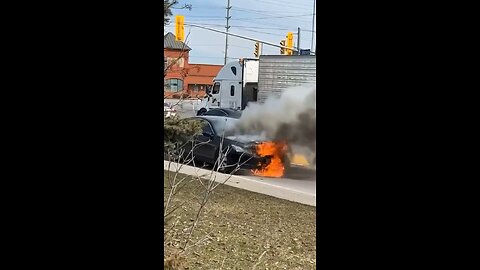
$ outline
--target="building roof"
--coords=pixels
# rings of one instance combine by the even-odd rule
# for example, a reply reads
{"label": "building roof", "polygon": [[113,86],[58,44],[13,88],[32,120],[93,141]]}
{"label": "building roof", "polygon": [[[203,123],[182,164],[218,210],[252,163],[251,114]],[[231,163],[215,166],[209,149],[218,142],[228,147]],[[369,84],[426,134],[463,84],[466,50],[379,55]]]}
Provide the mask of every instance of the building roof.
{"label": "building roof", "polygon": [[169,32],[164,36],[164,49],[168,49],[183,50],[189,51],[192,49],[183,42],[179,41],[177,41],[175,36],[173,33]]}
{"label": "building roof", "polygon": [[188,76],[204,76],[215,77],[223,66],[224,65],[219,65],[199,64],[189,64]]}

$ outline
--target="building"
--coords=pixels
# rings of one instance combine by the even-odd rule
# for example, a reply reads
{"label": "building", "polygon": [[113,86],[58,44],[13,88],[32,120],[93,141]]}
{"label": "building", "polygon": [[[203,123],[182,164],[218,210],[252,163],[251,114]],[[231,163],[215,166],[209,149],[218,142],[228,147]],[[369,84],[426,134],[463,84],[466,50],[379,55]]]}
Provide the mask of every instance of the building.
{"label": "building", "polygon": [[195,64],[189,63],[189,53],[192,49],[184,43],[180,41],[176,41],[173,33],[169,32],[164,37],[164,98],[173,98],[188,97],[192,98],[204,96],[208,87],[212,86],[214,77],[218,74],[223,65]]}

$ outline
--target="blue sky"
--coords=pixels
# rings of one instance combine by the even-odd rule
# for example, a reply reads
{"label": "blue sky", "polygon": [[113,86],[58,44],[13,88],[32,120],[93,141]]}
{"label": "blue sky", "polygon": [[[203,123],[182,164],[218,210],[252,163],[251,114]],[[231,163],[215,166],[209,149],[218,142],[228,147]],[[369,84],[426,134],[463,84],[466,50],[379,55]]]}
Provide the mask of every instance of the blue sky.
{"label": "blue sky", "polygon": [[[312,40],[313,0],[298,0],[294,1],[282,0],[230,0],[231,9],[230,14],[230,32],[278,44],[289,31],[294,32],[295,45],[297,38],[297,27],[301,27],[300,44],[301,49],[310,49]],[[174,15],[184,15],[186,24],[190,23],[225,31],[227,0],[180,0],[178,7],[188,4],[192,4],[192,10],[173,9],[172,23],[164,28],[165,33],[170,32],[174,33]],[[190,32],[187,43],[191,47],[190,58],[190,63],[224,64],[225,34],[189,26],[185,26],[185,37]],[[230,36],[227,62],[244,57],[254,57],[254,42]],[[265,45],[263,49],[263,54],[279,54],[279,48]],[[314,39],[316,38],[316,24],[315,26]],[[315,49],[315,39],[312,47]]]}

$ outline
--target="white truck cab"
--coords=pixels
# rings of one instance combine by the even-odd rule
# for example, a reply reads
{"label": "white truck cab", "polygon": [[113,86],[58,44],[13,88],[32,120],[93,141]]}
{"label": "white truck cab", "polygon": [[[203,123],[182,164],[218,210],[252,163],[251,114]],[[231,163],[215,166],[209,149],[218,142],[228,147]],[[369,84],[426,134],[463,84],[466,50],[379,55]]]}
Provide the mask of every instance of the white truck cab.
{"label": "white truck cab", "polygon": [[204,108],[207,110],[214,108],[230,108],[239,110],[243,110],[247,106],[248,102],[256,101],[256,96],[258,92],[258,68],[259,64],[257,59],[241,59],[241,60],[228,63],[221,69],[213,81],[213,85],[207,93],[207,97],[203,100],[199,108]]}

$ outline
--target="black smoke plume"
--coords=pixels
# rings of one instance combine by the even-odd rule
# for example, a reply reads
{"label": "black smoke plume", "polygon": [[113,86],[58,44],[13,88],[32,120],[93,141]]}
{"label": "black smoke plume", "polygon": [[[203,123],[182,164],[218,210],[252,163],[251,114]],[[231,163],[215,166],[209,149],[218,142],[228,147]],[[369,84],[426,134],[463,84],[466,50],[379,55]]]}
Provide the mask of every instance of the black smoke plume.
{"label": "black smoke plume", "polygon": [[313,84],[308,86],[294,87],[285,90],[280,97],[273,97],[269,98],[263,103],[252,103],[244,110],[237,126],[237,133],[242,134],[257,134],[267,139],[285,141],[300,153],[309,156],[310,162],[315,163],[316,149],[316,88]]}

